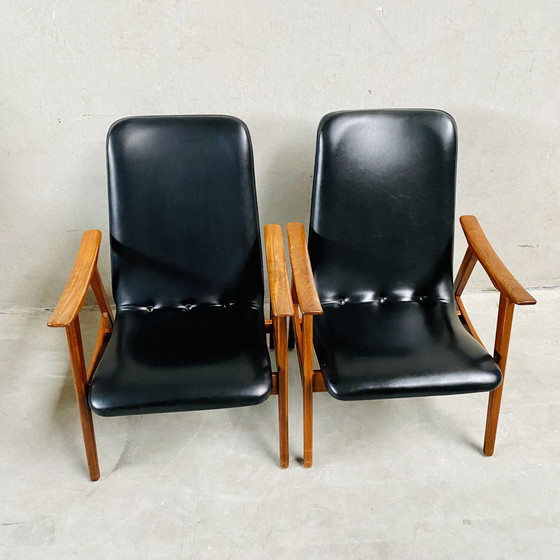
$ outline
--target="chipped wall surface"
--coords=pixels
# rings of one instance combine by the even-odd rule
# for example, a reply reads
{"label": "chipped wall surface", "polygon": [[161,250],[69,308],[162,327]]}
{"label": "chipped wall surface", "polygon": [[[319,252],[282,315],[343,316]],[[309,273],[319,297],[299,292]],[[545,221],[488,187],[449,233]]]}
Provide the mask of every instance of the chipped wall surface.
{"label": "chipped wall surface", "polygon": [[[261,223],[308,219],[316,127],[323,113],[343,109],[398,107],[441,107],[457,119],[460,145],[457,214],[475,213],[511,270],[530,287],[560,285],[558,230],[560,159],[560,2],[551,1],[492,0],[373,1],[289,0],[202,0],[151,2],[3,0],[2,7],[0,114],[0,222],[2,274],[0,308],[53,306],[65,282],[84,228],[108,229],[104,151],[105,134],[111,122],[126,115],[219,113],[237,115],[249,125],[254,144]],[[107,282],[109,270],[106,235],[100,267]],[[479,274],[471,287],[482,288],[490,286]],[[461,236],[457,245],[456,267],[464,247]]]}

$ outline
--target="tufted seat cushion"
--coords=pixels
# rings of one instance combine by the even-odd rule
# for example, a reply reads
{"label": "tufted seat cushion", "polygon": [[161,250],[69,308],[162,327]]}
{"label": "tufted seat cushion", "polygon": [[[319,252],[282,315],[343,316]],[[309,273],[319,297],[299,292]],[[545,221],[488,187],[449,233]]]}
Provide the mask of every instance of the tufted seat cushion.
{"label": "tufted seat cushion", "polygon": [[271,390],[271,367],[265,339],[264,319],[261,309],[233,304],[188,306],[177,309],[146,308],[124,309],[119,312],[111,339],[90,383],[89,392],[90,405],[96,413],[105,416],[223,408],[258,404],[267,398]]}
{"label": "tufted seat cushion", "polygon": [[373,302],[351,303],[342,299],[338,302],[323,303],[324,314],[314,319],[314,339],[316,351],[327,389],[332,396],[342,400],[353,400],[452,394],[494,390],[501,382],[502,378],[500,370],[485,349],[464,329],[457,316],[453,305],[438,300],[408,301],[393,301],[381,299]]}

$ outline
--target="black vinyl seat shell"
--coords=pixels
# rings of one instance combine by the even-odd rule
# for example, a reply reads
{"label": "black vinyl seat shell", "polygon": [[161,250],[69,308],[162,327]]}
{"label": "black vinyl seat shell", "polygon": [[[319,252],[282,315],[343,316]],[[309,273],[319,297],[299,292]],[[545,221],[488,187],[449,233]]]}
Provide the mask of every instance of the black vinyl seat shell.
{"label": "black vinyl seat shell", "polygon": [[150,312],[139,310],[124,310],[119,313],[111,339],[95,375],[90,392],[90,405],[97,414],[105,416],[225,408],[257,404],[265,400],[271,392],[270,362],[263,328],[264,318],[260,309],[213,306],[199,306],[186,310],[167,309]]}
{"label": "black vinyl seat shell", "polygon": [[113,289],[117,310],[112,337],[89,383],[88,394],[90,406],[96,413],[107,416],[242,406],[258,404],[267,398],[272,388],[272,372],[265,339],[262,261],[251,142],[246,126],[237,118],[221,116],[133,117],[117,121],[109,130],[107,142],[111,257]]}
{"label": "black vinyl seat shell", "polygon": [[391,398],[466,393],[492,390],[501,382],[501,375],[490,355],[461,325],[452,306],[438,301],[426,302],[371,302],[352,304],[328,304],[323,306],[324,313],[314,320],[315,347],[328,392],[336,398],[343,400],[356,400],[376,398]]}
{"label": "black vinyl seat shell", "polygon": [[489,391],[501,385],[502,374],[490,355],[463,327],[457,315],[453,293],[452,266],[455,203],[456,131],[454,120],[446,112],[431,110],[372,110],[331,113],[322,119],[319,130],[308,246],[316,287],[324,312],[314,318],[314,345],[327,390],[334,397],[345,400],[422,396]]}

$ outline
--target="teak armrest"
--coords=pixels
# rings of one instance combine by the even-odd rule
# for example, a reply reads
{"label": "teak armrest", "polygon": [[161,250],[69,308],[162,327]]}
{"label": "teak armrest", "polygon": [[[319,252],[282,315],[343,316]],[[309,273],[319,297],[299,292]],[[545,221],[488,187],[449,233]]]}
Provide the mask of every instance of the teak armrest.
{"label": "teak armrest", "polygon": [[483,231],[476,217],[471,215],[460,216],[460,222],[466,237],[469,247],[472,251],[485,270],[496,289],[514,303],[518,305],[528,305],[535,304],[536,301],[515,278],[500,259],[494,250]]}
{"label": "teak armrest", "polygon": [[308,252],[304,226],[301,223],[293,222],[287,224],[288,244],[294,284],[300,309],[304,315],[315,315],[323,313],[322,307],[317,292],[314,280]]}
{"label": "teak armrest", "polygon": [[273,224],[269,224],[264,227],[264,235],[268,276],[272,314],[277,317],[288,317],[293,315],[293,304],[290,292],[288,278],[281,225]]}
{"label": "teak armrest", "polygon": [[83,306],[86,297],[87,291],[93,277],[97,272],[97,262],[101,238],[101,232],[98,230],[88,230],[84,232],[75,263],[67,284],[60,298],[58,303],[50,317],[48,322],[48,326],[53,327],[67,327],[76,317]]}

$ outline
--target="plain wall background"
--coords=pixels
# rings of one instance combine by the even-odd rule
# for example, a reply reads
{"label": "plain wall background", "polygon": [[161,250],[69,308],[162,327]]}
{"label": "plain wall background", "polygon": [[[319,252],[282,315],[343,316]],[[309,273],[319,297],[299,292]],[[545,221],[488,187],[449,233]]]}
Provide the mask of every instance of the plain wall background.
{"label": "plain wall background", "polygon": [[[560,159],[560,3],[556,0],[432,0],[423,2],[406,0],[298,0],[88,1],[2,1],[2,31],[0,35],[0,221],[2,277],[0,308],[53,307],[65,283],[84,229],[98,228],[107,233],[105,134],[111,123],[122,116],[149,114],[233,114],[248,123],[254,146],[261,223],[308,220],[316,128],[321,116],[332,110],[395,107],[423,107],[444,109],[454,116],[459,128],[458,214],[475,213],[509,268],[529,287],[560,285],[558,230]],[[107,235],[99,264],[106,283],[110,284]],[[461,234],[457,236],[456,268],[465,249]],[[480,274],[469,287],[489,287]]]}

